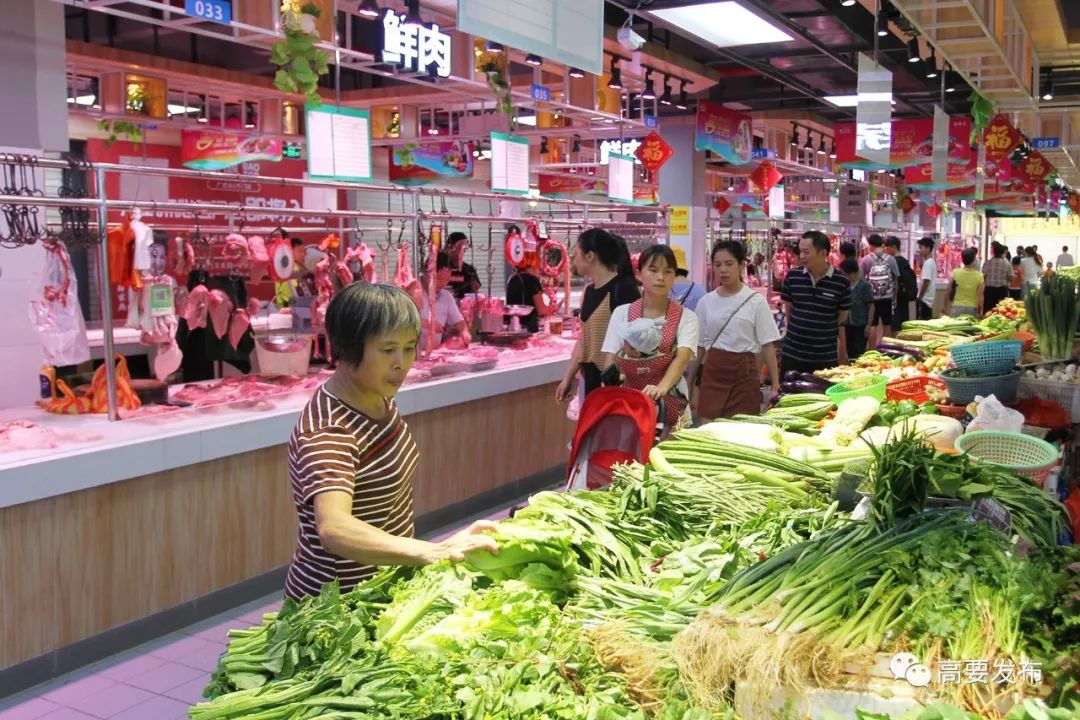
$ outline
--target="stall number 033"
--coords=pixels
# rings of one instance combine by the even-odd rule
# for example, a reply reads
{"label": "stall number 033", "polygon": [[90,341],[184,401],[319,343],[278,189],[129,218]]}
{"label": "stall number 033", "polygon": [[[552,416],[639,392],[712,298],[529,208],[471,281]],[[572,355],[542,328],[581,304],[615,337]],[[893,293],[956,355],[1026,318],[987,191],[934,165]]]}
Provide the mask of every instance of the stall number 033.
{"label": "stall number 033", "polygon": [[227,0],[185,0],[185,13],[190,16],[223,24],[231,24],[231,2]]}

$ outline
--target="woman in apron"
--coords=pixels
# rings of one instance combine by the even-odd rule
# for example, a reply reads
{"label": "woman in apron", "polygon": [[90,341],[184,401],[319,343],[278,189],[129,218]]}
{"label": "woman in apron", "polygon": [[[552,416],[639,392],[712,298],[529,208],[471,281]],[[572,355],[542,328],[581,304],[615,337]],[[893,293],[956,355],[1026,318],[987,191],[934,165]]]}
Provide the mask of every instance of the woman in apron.
{"label": "woman in apron", "polygon": [[[688,400],[689,394],[684,373],[698,345],[698,321],[693,312],[685,311],[679,302],[669,297],[676,278],[676,257],[669,246],[655,244],[641,253],[638,266],[643,292],[642,299],[614,309],[603,345],[605,369],[613,363],[618,367],[624,386],[640,390],[655,401],[663,399],[665,411],[664,425],[670,430],[689,424]],[[643,356],[638,350],[647,349],[635,343],[625,347],[631,327],[643,320],[654,322],[659,334],[659,343],[655,351]]]}
{"label": "woman in apron", "polygon": [[737,414],[759,414],[761,409],[760,370],[763,361],[768,367],[774,393],[779,391],[779,373],[774,345],[781,337],[768,303],[764,296],[744,284],[742,277],[745,249],[741,243],[728,241],[715,245],[712,255],[715,290],[704,297],[697,306],[701,342],[698,352],[698,363],[702,363],[697,398],[697,412],[704,419],[727,418]]}
{"label": "woman in apron", "polygon": [[582,373],[585,395],[601,386],[602,348],[612,313],[618,307],[633,302],[640,297],[625,241],[619,236],[594,227],[580,235],[573,251],[573,260],[576,272],[590,281],[583,293],[580,313],[581,333],[561,382],[556,391],[556,402],[563,403],[569,399],[574,378],[578,372]]}

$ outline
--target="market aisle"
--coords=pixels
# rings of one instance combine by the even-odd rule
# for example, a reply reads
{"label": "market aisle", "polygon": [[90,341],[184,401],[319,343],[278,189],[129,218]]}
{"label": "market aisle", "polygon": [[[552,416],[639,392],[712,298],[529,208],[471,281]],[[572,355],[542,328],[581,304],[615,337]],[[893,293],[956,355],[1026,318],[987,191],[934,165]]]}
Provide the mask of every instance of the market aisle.
{"label": "market aisle", "polygon": [[[51,682],[0,700],[0,720],[181,720],[187,718],[187,708],[202,700],[202,691],[226,646],[228,630],[260,623],[263,615],[280,608],[281,596],[275,593],[59,678]],[[522,503],[523,499],[488,514],[469,518],[461,523],[432,532],[426,539],[439,540],[477,519],[499,520],[506,517],[513,505]]]}

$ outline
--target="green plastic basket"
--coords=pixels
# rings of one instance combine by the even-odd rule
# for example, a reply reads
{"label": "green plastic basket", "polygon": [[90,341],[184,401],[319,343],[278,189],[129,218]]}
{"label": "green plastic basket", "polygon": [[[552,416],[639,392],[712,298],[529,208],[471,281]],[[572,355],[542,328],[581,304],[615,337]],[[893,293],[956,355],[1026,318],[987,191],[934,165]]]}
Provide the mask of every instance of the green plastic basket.
{"label": "green plastic basket", "polygon": [[946,384],[951,403],[955,405],[966,405],[974,401],[976,396],[987,397],[992,394],[1000,401],[1007,404],[1013,402],[1016,398],[1022,373],[1018,370],[994,376],[984,376],[968,378],[955,376],[956,370],[947,370],[941,374],[941,378]]}
{"label": "green plastic basket", "polygon": [[1060,454],[1057,447],[1045,441],[1024,434],[995,431],[977,431],[962,435],[955,443],[956,449],[971,456],[974,460],[998,465],[1030,478],[1039,486],[1043,486],[1052,469],[1058,462]]}
{"label": "green plastic basket", "polygon": [[878,375],[871,380],[858,380],[850,384],[837,384],[826,389],[825,394],[838,406],[843,400],[858,397],[871,397],[881,402],[885,401],[888,378],[882,375]]}
{"label": "green plastic basket", "polygon": [[978,373],[986,375],[994,375],[1009,372],[1016,366],[1020,359],[1023,343],[1018,340],[997,340],[993,341],[962,343],[953,345],[950,350],[953,361],[957,368],[972,373]]}

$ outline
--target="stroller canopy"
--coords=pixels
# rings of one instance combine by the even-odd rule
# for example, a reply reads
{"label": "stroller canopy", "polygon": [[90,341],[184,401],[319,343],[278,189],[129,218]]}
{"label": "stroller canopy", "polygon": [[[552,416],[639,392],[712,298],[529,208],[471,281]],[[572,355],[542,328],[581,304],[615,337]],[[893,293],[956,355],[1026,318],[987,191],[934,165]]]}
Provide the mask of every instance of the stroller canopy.
{"label": "stroller canopy", "polygon": [[571,449],[567,472],[567,490],[602,487],[610,482],[611,467],[615,464],[637,461],[646,462],[656,434],[657,408],[653,400],[639,390],[623,387],[602,387],[588,394],[581,409]]}

